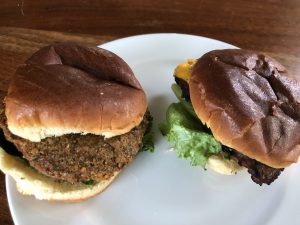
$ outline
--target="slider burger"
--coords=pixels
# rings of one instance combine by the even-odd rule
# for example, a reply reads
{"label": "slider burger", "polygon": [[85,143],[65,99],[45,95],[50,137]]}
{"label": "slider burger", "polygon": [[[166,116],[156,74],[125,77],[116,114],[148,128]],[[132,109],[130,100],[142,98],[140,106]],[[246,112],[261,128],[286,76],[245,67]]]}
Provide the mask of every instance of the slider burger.
{"label": "slider burger", "polygon": [[42,48],[18,68],[11,80],[7,93],[1,93],[0,124],[2,132],[0,158],[0,167],[3,172],[12,176],[16,181],[18,191],[26,195],[33,195],[38,199],[65,201],[79,201],[93,196],[104,190],[114,179],[117,175],[136,155],[142,147],[150,124],[150,120],[145,93],[129,66],[118,56],[104,49],[87,47],[69,43],[59,43]]}
{"label": "slider burger", "polygon": [[238,49],[214,50],[205,54],[197,60],[189,60],[177,67],[174,74],[176,83],[172,88],[180,102],[172,105],[167,109],[166,123],[161,125],[162,133],[167,136],[168,140],[174,144],[174,148],[181,158],[189,158],[192,165],[208,166],[221,174],[233,174],[245,167],[251,175],[252,180],[259,185],[272,183],[286,167],[293,163],[297,162],[300,152],[300,85],[292,75],[288,73],[284,67],[272,58],[262,53]]}

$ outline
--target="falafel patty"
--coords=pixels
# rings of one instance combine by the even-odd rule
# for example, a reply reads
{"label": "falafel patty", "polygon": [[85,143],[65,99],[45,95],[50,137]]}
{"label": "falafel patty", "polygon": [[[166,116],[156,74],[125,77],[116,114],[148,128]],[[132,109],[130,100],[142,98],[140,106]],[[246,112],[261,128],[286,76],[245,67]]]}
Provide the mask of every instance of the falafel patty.
{"label": "falafel patty", "polygon": [[147,111],[140,125],[136,127],[127,133],[107,139],[102,136],[90,134],[83,135],[79,134],[70,134],[57,137],[49,137],[39,142],[32,142],[14,135],[8,130],[4,111],[4,105],[1,97],[0,116],[0,128],[2,129],[6,139],[14,144],[17,149],[22,153],[24,158],[29,161],[29,164],[38,171],[48,176],[71,183],[78,183],[92,180],[97,181],[110,178],[115,172],[119,171],[132,160],[142,147],[142,140],[149,123],[150,113]]}

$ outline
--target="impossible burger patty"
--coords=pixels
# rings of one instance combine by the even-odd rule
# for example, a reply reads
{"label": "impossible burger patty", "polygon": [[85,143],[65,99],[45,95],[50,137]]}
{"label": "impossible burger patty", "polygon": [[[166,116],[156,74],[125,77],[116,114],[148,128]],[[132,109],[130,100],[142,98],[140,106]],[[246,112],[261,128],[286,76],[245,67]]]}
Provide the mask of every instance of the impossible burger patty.
{"label": "impossible burger patty", "polygon": [[102,136],[90,134],[85,135],[77,134],[70,134],[57,137],[51,137],[44,139],[40,142],[32,142],[16,136],[11,133],[7,128],[6,119],[4,112],[3,104],[1,104],[0,113],[0,126],[4,133],[7,140],[13,143],[18,150],[22,152],[24,158],[29,161],[30,165],[45,175],[61,180],[67,181],[71,183],[77,183],[92,180],[96,181],[103,179],[107,179],[112,176],[114,172],[121,170],[124,166],[130,162],[142,147],[142,140],[148,125],[149,113],[146,113],[140,125],[136,127],[129,132],[109,139],[104,139]]}

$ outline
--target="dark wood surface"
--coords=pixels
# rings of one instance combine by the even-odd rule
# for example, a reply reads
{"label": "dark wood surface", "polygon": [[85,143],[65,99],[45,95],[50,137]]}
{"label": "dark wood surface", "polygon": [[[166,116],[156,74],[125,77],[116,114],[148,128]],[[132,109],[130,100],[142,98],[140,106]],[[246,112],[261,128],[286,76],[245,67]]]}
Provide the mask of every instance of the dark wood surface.
{"label": "dark wood surface", "polygon": [[[14,1],[8,0],[2,0],[0,6],[0,89],[5,90],[7,86],[7,80],[14,71],[17,65],[23,62],[29,55],[42,46],[55,41],[74,41],[94,45],[117,38],[132,35],[146,33],[169,32],[186,33],[199,35],[217,39],[230,43],[242,48],[264,51],[277,59],[296,75],[300,74],[300,0],[255,0],[251,1],[239,0],[173,0],[128,0],[124,1],[118,0],[76,0],[72,1],[66,0],[53,0],[49,1],[35,0],[18,0]],[[0,174],[0,224],[13,224],[7,204],[4,175]]]}

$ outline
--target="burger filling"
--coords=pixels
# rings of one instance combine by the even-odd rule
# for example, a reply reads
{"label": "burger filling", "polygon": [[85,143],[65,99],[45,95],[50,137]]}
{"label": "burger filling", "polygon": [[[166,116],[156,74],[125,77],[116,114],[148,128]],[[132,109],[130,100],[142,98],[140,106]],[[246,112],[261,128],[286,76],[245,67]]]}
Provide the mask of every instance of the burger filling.
{"label": "burger filling", "polygon": [[[116,172],[121,170],[124,166],[128,164],[141,149],[145,140],[145,135],[151,121],[151,117],[149,112],[146,113],[140,125],[136,127],[129,132],[125,134],[106,139],[98,135],[89,134],[85,135],[77,134],[70,134],[57,137],[51,137],[44,139],[40,142],[32,142],[16,136],[11,133],[7,127],[3,104],[1,104],[0,113],[0,127],[2,130],[2,134],[0,138],[0,145],[9,153],[14,155],[23,157],[33,168],[47,176],[74,184],[81,183],[91,184],[101,180],[110,178]],[[148,149],[151,141],[147,137]]]}
{"label": "burger filling", "polygon": [[[252,180],[259,185],[266,184],[271,184],[279,176],[283,169],[272,168],[235,150],[226,146],[220,144],[213,136],[209,128],[202,124],[195,113],[191,104],[188,81],[190,77],[192,67],[196,61],[194,60],[188,60],[188,61],[179,65],[175,71],[175,80],[176,84],[173,84],[172,88],[180,103],[171,105],[168,109],[167,114],[167,122],[161,125],[161,130],[163,134],[167,136],[170,141],[175,143],[175,149],[181,158],[189,158],[191,161],[191,165],[199,165],[205,167],[206,163],[210,163],[209,158],[212,156],[219,156],[218,159],[222,158],[224,161],[230,159],[231,165],[236,161],[239,166],[247,168],[248,171],[251,175]],[[234,165],[230,166],[234,168],[238,168]],[[235,173],[239,169],[234,170]]]}
{"label": "burger filling", "polygon": [[264,183],[269,185],[270,184],[275,180],[277,179],[280,174],[283,170],[284,169],[281,169],[273,168],[257,161],[257,160],[249,158],[249,157],[237,151],[226,146],[222,145],[222,150],[226,152],[231,156],[236,158],[239,165],[244,167],[248,169],[247,170],[251,175],[251,179],[256,183],[260,185]]}

